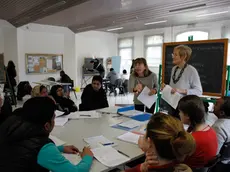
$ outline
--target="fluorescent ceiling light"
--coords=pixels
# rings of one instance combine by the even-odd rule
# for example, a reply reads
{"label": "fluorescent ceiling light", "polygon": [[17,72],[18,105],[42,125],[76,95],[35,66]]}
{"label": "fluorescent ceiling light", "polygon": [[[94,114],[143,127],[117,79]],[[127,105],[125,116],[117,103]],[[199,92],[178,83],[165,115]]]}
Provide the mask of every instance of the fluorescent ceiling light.
{"label": "fluorescent ceiling light", "polygon": [[162,20],[164,21],[159,21],[147,23],[143,24],[145,25],[151,25],[155,24],[164,23],[168,21],[166,20]]}
{"label": "fluorescent ceiling light", "polygon": [[210,16],[222,14],[230,12],[228,11],[223,11],[221,12],[211,13],[198,15],[195,17],[201,17]]}
{"label": "fluorescent ceiling light", "polygon": [[123,27],[119,27],[119,28],[108,29],[107,31],[114,31],[123,29]]}

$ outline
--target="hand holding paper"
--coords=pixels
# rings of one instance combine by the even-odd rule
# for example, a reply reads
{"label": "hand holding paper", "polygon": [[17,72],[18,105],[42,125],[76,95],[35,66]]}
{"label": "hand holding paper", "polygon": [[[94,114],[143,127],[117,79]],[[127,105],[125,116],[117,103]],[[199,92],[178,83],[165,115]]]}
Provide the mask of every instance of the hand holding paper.
{"label": "hand holding paper", "polygon": [[155,95],[150,95],[148,94],[152,91],[147,87],[145,85],[145,87],[137,98],[139,101],[140,101],[146,106],[150,109],[155,102],[156,102],[157,98],[157,96]]}

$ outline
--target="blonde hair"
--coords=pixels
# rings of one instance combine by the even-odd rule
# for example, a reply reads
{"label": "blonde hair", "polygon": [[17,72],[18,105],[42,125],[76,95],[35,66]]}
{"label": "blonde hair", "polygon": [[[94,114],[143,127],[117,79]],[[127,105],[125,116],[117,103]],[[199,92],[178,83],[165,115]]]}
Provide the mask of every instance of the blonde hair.
{"label": "blonde hair", "polygon": [[195,141],[191,134],[188,133],[184,130],[183,125],[179,120],[169,115],[161,113],[156,113],[156,114],[152,116],[147,126],[147,128],[146,137],[151,139],[153,142],[155,146],[159,156],[163,158],[168,160],[172,160],[176,159],[180,161],[183,161],[186,156],[189,156],[193,154],[195,150],[196,144],[195,146]]}
{"label": "blonde hair", "polygon": [[33,97],[37,97],[40,96],[40,85],[35,86],[32,90],[31,93],[32,98]]}
{"label": "blonde hair", "polygon": [[134,76],[138,77],[138,75],[136,71],[135,70],[135,66],[138,64],[143,64],[144,65],[146,69],[145,68],[144,75],[145,77],[149,76],[152,72],[150,71],[148,66],[147,63],[146,59],[142,57],[140,58],[138,58],[134,60],[134,71],[133,72]]}
{"label": "blonde hair", "polygon": [[178,46],[177,46],[173,49],[175,50],[179,50],[179,53],[180,57],[185,57],[185,60],[186,62],[189,61],[190,57],[191,58],[192,53],[192,49],[189,47],[185,45],[180,45]]}

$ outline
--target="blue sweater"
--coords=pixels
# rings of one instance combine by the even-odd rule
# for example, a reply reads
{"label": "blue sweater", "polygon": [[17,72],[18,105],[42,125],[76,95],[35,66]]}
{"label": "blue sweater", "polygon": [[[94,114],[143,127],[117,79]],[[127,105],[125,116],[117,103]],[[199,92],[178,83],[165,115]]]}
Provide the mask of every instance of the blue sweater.
{"label": "blue sweater", "polygon": [[55,144],[51,143],[48,143],[42,147],[38,154],[37,161],[38,164],[43,167],[53,172],[89,172],[93,161],[93,159],[92,157],[87,155],[83,157],[82,161],[78,164],[76,166],[69,162],[60,152],[63,152],[64,148],[64,146],[59,146],[58,148]]}

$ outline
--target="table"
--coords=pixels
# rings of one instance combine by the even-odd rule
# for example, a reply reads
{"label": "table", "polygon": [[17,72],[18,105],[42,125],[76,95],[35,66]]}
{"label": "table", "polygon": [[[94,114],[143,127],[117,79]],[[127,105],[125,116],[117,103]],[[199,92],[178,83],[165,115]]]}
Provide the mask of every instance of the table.
{"label": "table", "polygon": [[[114,147],[114,148],[123,152],[128,155],[131,159],[131,161],[136,159],[144,155],[144,153],[138,147],[138,145],[132,144],[118,140],[117,141],[116,137],[123,134],[127,132],[127,131],[117,129],[110,127],[110,125],[115,124],[121,121],[122,120],[126,121],[131,119],[124,117],[118,117],[114,118],[112,114],[102,114],[102,117],[97,119],[89,119],[71,120],[66,123],[64,127],[55,127],[51,134],[66,142],[70,144],[74,145],[81,150],[82,150],[85,145],[86,147],[86,143],[82,139],[94,136],[102,135],[109,139],[118,145]],[[91,170],[93,172],[108,171],[115,168],[110,168],[105,166],[98,161],[94,159],[93,164]]]}
{"label": "table", "polygon": [[46,88],[47,86],[49,91],[51,88],[51,86],[58,85],[66,86],[71,85],[73,84],[71,83],[62,83],[53,81],[44,80],[37,82],[33,82],[33,83],[46,86]]}

